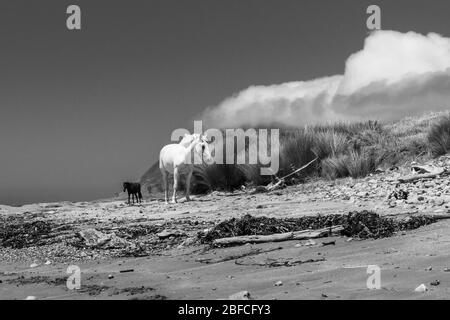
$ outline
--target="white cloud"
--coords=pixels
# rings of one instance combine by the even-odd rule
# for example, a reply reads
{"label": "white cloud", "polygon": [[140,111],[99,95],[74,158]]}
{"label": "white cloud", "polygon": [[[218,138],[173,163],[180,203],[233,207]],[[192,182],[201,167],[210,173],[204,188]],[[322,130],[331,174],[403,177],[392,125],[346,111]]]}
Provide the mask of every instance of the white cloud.
{"label": "white cloud", "polygon": [[214,108],[207,109],[204,113],[204,120],[212,126],[224,127],[275,125],[280,124],[294,126],[333,120],[355,120],[368,118],[393,119],[429,110],[440,110],[450,108],[450,40],[432,32],[426,36],[414,32],[402,33],[394,31],[380,31],[370,34],[364,43],[364,49],[347,58],[345,74],[301,82],[293,82],[268,86],[253,86],[224,101]]}

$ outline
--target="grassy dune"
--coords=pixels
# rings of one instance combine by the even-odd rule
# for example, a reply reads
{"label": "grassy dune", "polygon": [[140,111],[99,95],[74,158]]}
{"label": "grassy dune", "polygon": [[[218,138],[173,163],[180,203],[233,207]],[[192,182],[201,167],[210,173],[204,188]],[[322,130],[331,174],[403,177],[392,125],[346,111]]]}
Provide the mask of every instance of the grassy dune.
{"label": "grassy dune", "polygon": [[[320,159],[305,171],[291,177],[287,183],[292,184],[300,183],[310,179],[328,179],[332,180],[347,177],[363,177],[373,172],[378,168],[386,169],[392,166],[399,166],[412,161],[422,161],[448,153],[450,149],[450,113],[428,113],[418,117],[412,117],[389,123],[383,123],[376,121],[368,121],[356,123],[333,123],[302,128],[284,128],[280,130],[280,169],[277,175],[282,176],[288,174],[317,157]],[[270,183],[272,177],[260,175],[259,165],[213,165],[213,166],[196,166],[193,191],[199,193],[215,190],[231,190],[239,188],[243,185],[252,186]],[[159,169],[156,163],[143,175],[141,182],[151,189],[152,193],[161,191],[161,182]],[[248,144],[245,149],[239,152],[248,151]]]}

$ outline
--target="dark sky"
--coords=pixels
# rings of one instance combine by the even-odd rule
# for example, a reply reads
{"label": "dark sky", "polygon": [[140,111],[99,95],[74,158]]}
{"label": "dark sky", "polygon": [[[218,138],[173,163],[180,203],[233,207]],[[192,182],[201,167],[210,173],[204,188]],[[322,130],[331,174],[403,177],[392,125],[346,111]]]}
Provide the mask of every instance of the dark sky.
{"label": "dark sky", "polygon": [[[402,31],[437,32],[448,36],[450,8],[449,0],[417,1],[356,1],[243,0],[77,1],[50,0],[30,1],[17,0],[0,2],[0,203],[15,204],[42,201],[73,200],[89,200],[109,196],[120,190],[122,180],[137,180],[157,158],[160,148],[170,142],[170,132],[179,127],[192,128],[192,120],[205,108],[217,104],[234,93],[254,84],[263,85],[302,80],[343,73],[345,61],[349,55],[361,49],[367,33],[365,12],[368,4],[380,4],[382,11],[382,28]],[[80,5],[82,12],[82,31],[69,31],[66,27],[66,8],[71,4]]]}

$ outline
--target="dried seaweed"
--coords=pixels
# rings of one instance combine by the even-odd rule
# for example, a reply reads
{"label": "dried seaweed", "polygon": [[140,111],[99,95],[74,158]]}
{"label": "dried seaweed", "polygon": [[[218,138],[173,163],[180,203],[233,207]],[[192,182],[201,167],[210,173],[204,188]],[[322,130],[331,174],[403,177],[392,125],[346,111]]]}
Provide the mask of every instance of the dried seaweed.
{"label": "dried seaweed", "polygon": [[199,235],[202,243],[210,243],[216,239],[239,236],[258,235],[266,235],[306,230],[310,228],[314,230],[333,226],[342,225],[344,228],[342,235],[364,239],[370,238],[375,239],[393,236],[395,232],[399,231],[416,229],[422,226],[436,222],[435,218],[424,216],[412,216],[405,220],[400,220],[381,216],[376,213],[369,211],[363,211],[359,212],[355,211],[344,215],[330,215],[308,216],[297,218],[283,218],[255,217],[250,215],[246,215],[241,218],[233,218],[220,223],[207,233]]}
{"label": "dried seaweed", "polygon": [[55,224],[45,221],[37,220],[38,221],[27,222],[21,217],[10,217],[0,219],[0,245],[4,247],[18,248],[22,248],[40,244],[43,240],[47,239],[50,233],[57,227]]}

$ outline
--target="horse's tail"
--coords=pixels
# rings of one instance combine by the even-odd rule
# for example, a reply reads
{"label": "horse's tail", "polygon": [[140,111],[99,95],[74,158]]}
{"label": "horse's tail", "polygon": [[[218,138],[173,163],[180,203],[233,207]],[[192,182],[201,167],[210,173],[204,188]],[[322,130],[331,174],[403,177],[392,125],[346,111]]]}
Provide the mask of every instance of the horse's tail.
{"label": "horse's tail", "polygon": [[143,198],[141,190],[139,190],[138,193],[139,199],[142,200]]}

